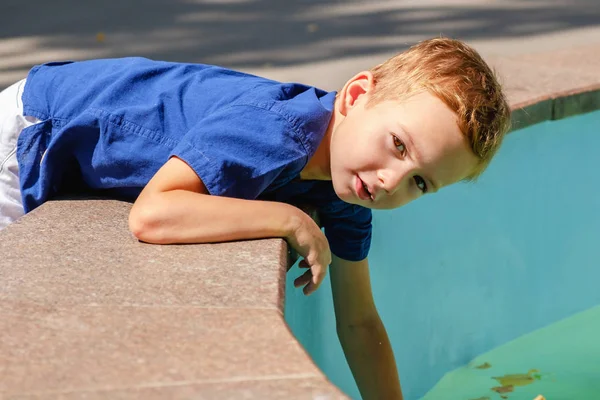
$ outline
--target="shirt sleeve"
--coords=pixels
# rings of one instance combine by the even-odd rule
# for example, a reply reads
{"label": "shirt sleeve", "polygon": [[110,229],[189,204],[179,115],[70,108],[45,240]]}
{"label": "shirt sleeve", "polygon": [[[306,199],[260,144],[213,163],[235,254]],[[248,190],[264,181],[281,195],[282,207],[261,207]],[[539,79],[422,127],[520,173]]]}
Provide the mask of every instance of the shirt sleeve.
{"label": "shirt sleeve", "polygon": [[371,243],[372,233],[372,213],[370,209],[357,205],[346,203],[338,199],[339,200],[331,202],[319,210],[319,216],[331,249],[332,253],[338,257],[350,261],[359,261],[365,259],[368,255]]}
{"label": "shirt sleeve", "polygon": [[211,113],[186,134],[170,154],[183,160],[196,172],[212,195],[216,195],[248,199],[254,199],[269,186],[285,168],[303,168],[307,160],[307,153],[292,126],[283,116],[266,108],[250,105],[234,105]]}

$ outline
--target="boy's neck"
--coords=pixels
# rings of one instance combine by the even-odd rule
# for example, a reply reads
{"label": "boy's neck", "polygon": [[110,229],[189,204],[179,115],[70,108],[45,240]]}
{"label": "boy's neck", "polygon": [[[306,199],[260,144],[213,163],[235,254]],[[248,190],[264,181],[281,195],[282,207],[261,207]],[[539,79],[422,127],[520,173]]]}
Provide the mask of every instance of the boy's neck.
{"label": "boy's neck", "polygon": [[330,143],[332,134],[337,124],[337,121],[340,120],[337,109],[337,103],[338,99],[336,98],[333,112],[327,129],[322,140],[314,154],[300,174],[300,178],[303,180],[331,180],[330,155]]}

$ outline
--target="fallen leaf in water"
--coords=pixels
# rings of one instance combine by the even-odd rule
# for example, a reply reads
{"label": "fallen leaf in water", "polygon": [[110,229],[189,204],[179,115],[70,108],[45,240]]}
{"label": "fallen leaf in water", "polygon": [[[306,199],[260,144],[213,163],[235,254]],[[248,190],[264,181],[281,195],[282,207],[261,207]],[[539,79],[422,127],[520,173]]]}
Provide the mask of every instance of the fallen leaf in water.
{"label": "fallen leaf in water", "polygon": [[484,396],[486,397],[482,397],[475,399],[470,399],[473,400],[491,400],[490,397]]}
{"label": "fallen leaf in water", "polygon": [[484,363],[480,365],[475,367],[475,368],[480,369],[488,369],[492,367],[492,365],[487,362]]}
{"label": "fallen leaf in water", "polygon": [[105,34],[101,32],[98,32],[96,35],[96,41],[99,42],[104,42],[105,40]]}
{"label": "fallen leaf in water", "polygon": [[503,386],[525,386],[533,383],[535,379],[532,375],[528,374],[510,374],[500,377],[492,377],[496,380]]}
{"label": "fallen leaf in water", "polygon": [[318,24],[314,23],[311,23],[306,26],[306,28],[307,32],[312,33],[314,33],[319,30],[319,28]]}
{"label": "fallen leaf in water", "polygon": [[492,390],[500,394],[505,393],[509,393],[514,391],[514,386],[510,385],[507,386],[495,387],[490,390]]}

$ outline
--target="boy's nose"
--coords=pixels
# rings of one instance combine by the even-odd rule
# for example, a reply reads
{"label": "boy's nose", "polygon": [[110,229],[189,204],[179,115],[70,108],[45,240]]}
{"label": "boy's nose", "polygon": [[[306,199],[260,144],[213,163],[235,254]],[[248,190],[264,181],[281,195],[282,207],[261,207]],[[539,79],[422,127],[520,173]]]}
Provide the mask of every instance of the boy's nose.
{"label": "boy's nose", "polygon": [[[378,198],[384,195],[392,196],[400,187],[403,181],[407,174],[401,171],[389,169],[380,169],[377,173],[378,178],[380,186],[382,190],[378,190],[377,197]],[[381,194],[378,192],[383,192]]]}

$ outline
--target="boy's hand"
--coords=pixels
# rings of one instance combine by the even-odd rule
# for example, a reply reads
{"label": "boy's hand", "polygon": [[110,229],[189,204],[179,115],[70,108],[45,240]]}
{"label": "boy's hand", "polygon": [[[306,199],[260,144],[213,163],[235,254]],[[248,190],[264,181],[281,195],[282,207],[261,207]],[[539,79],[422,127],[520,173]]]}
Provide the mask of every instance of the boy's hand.
{"label": "boy's hand", "polygon": [[303,259],[298,266],[302,268],[308,268],[308,270],[294,281],[294,287],[304,286],[303,291],[305,295],[311,294],[319,287],[326,275],[328,267],[332,259],[331,253],[327,239],[315,221],[307,214],[303,210],[299,212],[298,222],[296,227],[286,239],[289,245],[294,248]]}

